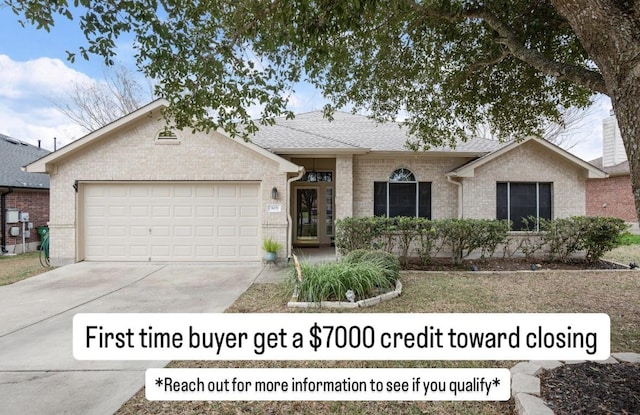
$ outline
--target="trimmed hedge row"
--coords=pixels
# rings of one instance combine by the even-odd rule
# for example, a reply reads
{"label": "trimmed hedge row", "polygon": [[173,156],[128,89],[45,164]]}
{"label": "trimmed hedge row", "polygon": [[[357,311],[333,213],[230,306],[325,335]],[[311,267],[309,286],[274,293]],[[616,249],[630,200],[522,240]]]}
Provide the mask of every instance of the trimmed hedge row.
{"label": "trimmed hedge row", "polygon": [[[481,257],[492,257],[501,246],[504,256],[511,256],[520,253],[527,257],[535,257],[545,253],[550,260],[566,261],[572,254],[583,252],[587,260],[593,262],[601,258],[603,254],[619,245],[621,236],[628,226],[619,218],[578,216],[551,221],[540,219],[540,231],[510,232],[511,222],[504,220],[467,219],[453,219],[431,220],[413,217],[398,217],[394,218],[376,217],[346,218],[337,221],[335,244],[340,254],[345,255],[356,250],[383,250],[387,252],[395,252],[406,263],[411,256],[417,256],[426,264],[441,252],[450,252],[453,263],[459,263],[475,251],[480,251]],[[529,218],[530,223],[536,219]]]}

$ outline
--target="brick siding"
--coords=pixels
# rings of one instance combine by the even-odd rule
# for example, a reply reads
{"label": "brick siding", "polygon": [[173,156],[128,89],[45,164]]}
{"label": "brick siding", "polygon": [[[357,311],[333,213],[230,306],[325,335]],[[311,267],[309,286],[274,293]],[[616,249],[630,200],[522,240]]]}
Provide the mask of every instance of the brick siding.
{"label": "brick siding", "polygon": [[586,178],[580,167],[570,164],[566,160],[550,150],[546,150],[534,142],[528,142],[506,153],[475,170],[475,177],[464,179],[464,216],[468,218],[491,219],[496,219],[496,196],[497,182],[552,182],[552,218],[559,218],[585,214],[585,188]]}
{"label": "brick siding", "polygon": [[[432,219],[457,218],[457,187],[446,180],[445,173],[450,171],[466,163],[469,158],[431,158],[417,157],[412,153],[392,158],[384,158],[366,155],[354,157],[353,168],[353,216],[359,217],[366,216],[373,216],[374,181],[388,181],[390,175],[395,169],[404,168],[411,170],[419,182],[431,182],[432,206]],[[337,193],[336,198],[342,197]]]}
{"label": "brick siding", "polygon": [[635,222],[639,220],[636,215],[630,177],[628,174],[623,176],[616,176],[601,180],[588,180],[586,186],[586,214],[589,216],[607,216],[620,218],[628,222]]}
{"label": "brick siding", "polygon": [[[16,210],[29,213],[29,221],[33,223],[33,228],[27,242],[41,242],[35,227],[46,226],[49,221],[49,190],[41,190],[19,189],[14,188],[12,193],[6,195],[6,208],[9,210]],[[6,223],[6,237],[7,245],[22,244],[22,234],[21,232],[19,237],[10,236],[10,228],[14,226],[19,226],[22,232],[22,223]]]}

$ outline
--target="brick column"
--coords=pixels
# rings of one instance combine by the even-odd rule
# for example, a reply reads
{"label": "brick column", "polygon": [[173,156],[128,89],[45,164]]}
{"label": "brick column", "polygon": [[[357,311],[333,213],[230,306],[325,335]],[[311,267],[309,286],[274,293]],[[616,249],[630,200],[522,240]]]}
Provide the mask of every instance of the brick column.
{"label": "brick column", "polygon": [[344,219],[342,218],[353,216],[353,155],[340,155],[336,157],[335,198],[335,207],[336,211],[335,216],[336,219]]}

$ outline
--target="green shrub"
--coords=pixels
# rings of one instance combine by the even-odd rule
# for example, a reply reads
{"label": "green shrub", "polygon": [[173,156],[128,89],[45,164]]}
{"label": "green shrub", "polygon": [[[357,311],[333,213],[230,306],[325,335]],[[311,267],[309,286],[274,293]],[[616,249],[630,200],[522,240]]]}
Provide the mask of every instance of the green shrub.
{"label": "green shrub", "polygon": [[417,231],[416,237],[418,241],[416,252],[422,263],[426,264],[430,263],[432,258],[437,252],[434,251],[438,237],[436,230],[433,225],[433,222],[425,218],[416,218],[416,223]]}
{"label": "green shrub", "polygon": [[418,236],[419,232],[420,218],[414,217],[397,217],[395,227],[396,240],[398,245],[400,258],[402,259],[404,265],[406,266],[411,252],[410,251],[412,243]]}
{"label": "green shrub", "polygon": [[607,217],[579,217],[575,218],[581,225],[582,233],[580,248],[584,250],[586,259],[591,262],[599,260],[604,254],[620,245],[621,237],[628,227],[622,219]]}
{"label": "green shrub", "polygon": [[352,218],[347,218],[336,220],[336,228],[335,245],[341,255],[345,255],[350,252],[357,249],[378,249],[380,244],[380,239],[384,230],[387,225],[388,219],[381,217],[368,217]]}
{"label": "green shrub", "polygon": [[[576,217],[551,220],[540,219],[539,224],[540,231],[530,230],[517,233],[511,240],[517,240],[514,244],[510,244],[509,232],[511,224],[507,221],[472,219],[447,219],[431,221],[423,218],[405,217],[390,218],[378,217],[348,218],[337,221],[336,245],[342,256],[356,250],[376,250],[381,249],[391,253],[395,247],[406,266],[413,246],[423,263],[427,263],[444,248],[450,250],[453,263],[459,263],[474,251],[479,249],[482,257],[492,257],[500,245],[505,245],[505,255],[513,256],[516,252],[522,252],[528,258],[545,249],[551,260],[565,261],[573,254],[584,250],[587,261],[597,261],[604,253],[621,244],[621,233],[627,228],[622,220],[614,218],[590,217]],[[526,229],[534,229],[526,224],[539,222],[536,218],[531,217],[524,220]],[[354,258],[347,262],[357,262]],[[360,259],[361,252],[355,256]]]}
{"label": "green shrub", "polygon": [[543,233],[543,238],[547,243],[549,256],[554,260],[567,261],[571,255],[580,251],[584,251],[585,259],[590,262],[594,262],[600,259],[604,253],[613,249],[619,245],[621,236],[627,227],[623,220],[610,217],[592,217],[577,216],[568,218],[557,219],[552,221],[541,221],[541,229]]}
{"label": "green shrub", "polygon": [[[536,226],[531,226],[528,224],[537,224],[538,220],[534,217],[530,217],[528,218],[523,218],[522,221],[524,225],[523,230],[517,232],[517,235],[515,235],[508,237],[505,246],[505,257],[511,258],[519,252],[522,252],[527,260],[531,260],[543,249],[547,242],[542,237]],[[509,222],[509,226],[511,226],[511,222]]]}
{"label": "green shrub", "polygon": [[476,224],[477,233],[475,236],[475,243],[481,250],[481,257],[492,257],[498,247],[506,242],[508,238],[511,226],[511,222],[507,220],[478,220]]}
{"label": "green shrub", "polygon": [[573,218],[560,218],[553,220],[540,219],[540,225],[541,235],[547,246],[547,253],[550,259],[556,261],[567,261],[570,256],[580,250],[581,227]]}
{"label": "green shrub", "polygon": [[442,247],[447,247],[451,252],[452,261],[457,264],[470,255],[475,250],[481,248],[483,257],[485,254],[493,255],[498,245],[505,243],[508,235],[509,226],[509,222],[477,219],[447,219],[443,220],[433,221],[436,233]]}

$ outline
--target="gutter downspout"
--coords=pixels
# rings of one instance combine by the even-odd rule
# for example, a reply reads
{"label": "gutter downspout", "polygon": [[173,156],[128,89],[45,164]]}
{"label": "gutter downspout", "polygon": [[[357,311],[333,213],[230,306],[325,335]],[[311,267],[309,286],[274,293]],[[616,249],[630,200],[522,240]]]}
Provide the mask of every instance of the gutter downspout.
{"label": "gutter downspout", "polygon": [[305,170],[303,166],[299,166],[298,175],[291,178],[287,180],[287,185],[285,195],[285,201],[287,221],[287,233],[286,250],[287,260],[290,260],[292,251],[292,242],[293,238],[292,233],[292,221],[290,205],[290,195],[289,195],[293,182],[298,180],[304,176]]}
{"label": "gutter downspout", "polygon": [[447,181],[457,186],[458,190],[458,219],[460,219],[464,218],[463,209],[463,186],[462,182],[457,181],[453,180],[452,176],[447,175]]}
{"label": "gutter downspout", "polygon": [[8,187],[6,192],[0,193],[0,212],[1,212],[0,216],[1,220],[0,228],[1,236],[2,234],[0,245],[1,254],[9,253],[6,249],[6,196],[14,191],[12,187]]}

